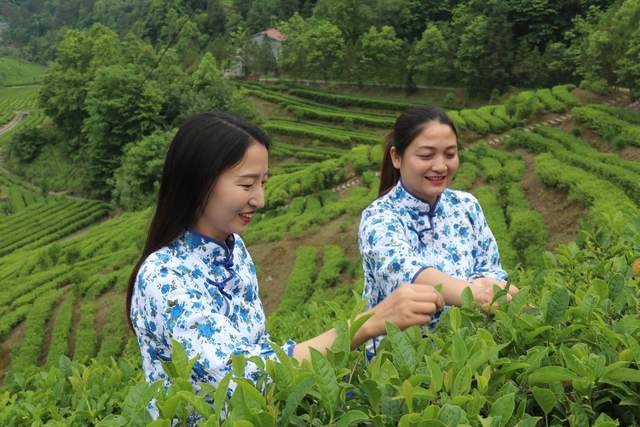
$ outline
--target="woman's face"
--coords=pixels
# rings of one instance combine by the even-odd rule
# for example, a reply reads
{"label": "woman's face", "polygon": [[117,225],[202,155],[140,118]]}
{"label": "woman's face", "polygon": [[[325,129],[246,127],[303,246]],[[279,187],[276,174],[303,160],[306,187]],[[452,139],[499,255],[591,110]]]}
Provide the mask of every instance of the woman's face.
{"label": "woman's face", "polygon": [[390,151],[394,168],[399,169],[403,183],[410,193],[428,202],[433,206],[440,195],[451,182],[459,166],[459,161],[456,136],[451,127],[438,121],[430,121],[407,147],[401,157],[393,146]]}
{"label": "woman's face", "polygon": [[217,180],[211,192],[203,213],[196,223],[195,229],[200,233],[222,242],[232,233],[241,233],[250,222],[253,214],[256,210],[264,206],[264,187],[268,174],[268,152],[264,145],[257,143],[253,143],[249,147],[241,161],[236,165],[224,171]]}

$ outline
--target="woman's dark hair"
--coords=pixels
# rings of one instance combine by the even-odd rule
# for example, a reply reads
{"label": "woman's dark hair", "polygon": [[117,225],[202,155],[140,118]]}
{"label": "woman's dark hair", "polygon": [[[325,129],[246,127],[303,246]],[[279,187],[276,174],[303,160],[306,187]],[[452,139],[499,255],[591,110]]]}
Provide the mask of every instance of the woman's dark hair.
{"label": "woman's dark hair", "polygon": [[458,132],[453,122],[444,110],[437,107],[419,107],[406,110],[396,119],[393,130],[386,137],[386,145],[382,163],[380,178],[379,196],[386,194],[400,179],[400,171],[394,167],[391,157],[391,147],[395,147],[397,153],[401,157],[406,149],[411,143],[430,122],[435,121],[451,127],[457,139],[458,137]]}
{"label": "woman's dark hair", "polygon": [[150,254],[175,240],[188,228],[193,226],[202,213],[208,200],[210,191],[218,178],[225,170],[239,163],[250,146],[255,143],[259,143],[269,149],[271,142],[269,136],[259,127],[232,115],[219,112],[209,112],[195,115],[187,119],[177,132],[170,145],[165,159],[155,211],[150,225],[146,242],[141,256],[134,268],[129,279],[127,295],[127,317],[130,321],[131,300],[138,272],[143,262]]}

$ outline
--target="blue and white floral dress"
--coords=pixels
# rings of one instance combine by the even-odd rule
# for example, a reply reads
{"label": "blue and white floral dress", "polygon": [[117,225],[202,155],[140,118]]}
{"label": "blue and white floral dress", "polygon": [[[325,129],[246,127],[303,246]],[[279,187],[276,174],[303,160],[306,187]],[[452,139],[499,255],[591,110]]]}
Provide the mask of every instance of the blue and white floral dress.
{"label": "blue and white floral dress", "polygon": [[[363,261],[365,279],[363,297],[370,309],[383,300],[403,283],[413,283],[421,272],[430,267],[456,278],[467,281],[483,276],[507,281],[508,275],[501,266],[497,243],[489,228],[479,203],[473,195],[465,192],[447,189],[443,192],[434,206],[410,193],[400,180],[388,193],[377,199],[363,211],[359,231],[359,246]],[[373,353],[382,337],[378,337],[368,343],[367,349]],[[440,313],[436,313],[430,328],[435,327]]]}
{"label": "blue and white floral dress", "polygon": [[[269,336],[265,329],[265,315],[258,294],[258,286],[255,266],[242,240],[234,234],[224,243],[208,238],[193,231],[187,231],[173,242],[148,256],[139,269],[132,297],[130,314],[142,355],[144,372],[148,383],[163,380],[168,386],[168,380],[160,362],[170,360],[172,338],[182,343],[190,358],[200,355],[192,371],[192,381],[216,384],[231,370],[231,356],[235,354],[274,359],[278,358],[271,347]],[[255,364],[248,362],[244,374],[248,379],[257,380],[258,370]],[[292,355],[295,342],[289,341],[281,347],[287,354]],[[151,404],[150,409],[155,418],[157,413]]]}

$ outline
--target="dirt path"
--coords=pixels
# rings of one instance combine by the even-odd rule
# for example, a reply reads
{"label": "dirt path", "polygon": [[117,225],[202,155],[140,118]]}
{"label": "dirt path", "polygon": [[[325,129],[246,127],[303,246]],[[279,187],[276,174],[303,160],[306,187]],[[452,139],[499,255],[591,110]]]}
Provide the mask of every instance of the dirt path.
{"label": "dirt path", "polygon": [[14,118],[8,123],[1,127],[0,128],[0,136],[10,131],[11,130],[21,122],[30,113],[25,111],[18,111],[17,113],[16,111]]}

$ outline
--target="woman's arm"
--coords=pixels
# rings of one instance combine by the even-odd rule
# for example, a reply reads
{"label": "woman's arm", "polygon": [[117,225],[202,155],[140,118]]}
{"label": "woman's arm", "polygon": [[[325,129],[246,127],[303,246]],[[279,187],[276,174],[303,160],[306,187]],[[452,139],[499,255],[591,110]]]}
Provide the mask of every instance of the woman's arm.
{"label": "woman's arm", "polygon": [[[462,293],[466,287],[470,288],[475,301],[479,304],[483,306],[490,303],[493,299],[493,286],[495,285],[504,288],[507,282],[489,277],[480,277],[468,282],[453,277],[432,268],[426,268],[416,279],[414,283],[435,286],[442,283],[442,295],[446,304],[461,306]],[[509,301],[519,291],[515,286],[510,285],[507,297]]]}
{"label": "woman's arm", "polygon": [[[357,318],[368,315],[372,315],[356,333],[353,338],[351,344],[353,350],[371,338],[386,334],[385,322],[390,322],[402,330],[410,326],[421,324],[429,324],[432,314],[441,309],[445,303],[442,296],[436,289],[429,285],[413,284],[404,284],[391,293],[386,299],[373,308],[360,314]],[[296,344],[293,351],[293,357],[301,361],[310,359],[310,347],[326,355],[326,350],[331,347],[337,336],[336,330],[332,329],[302,343]]]}

